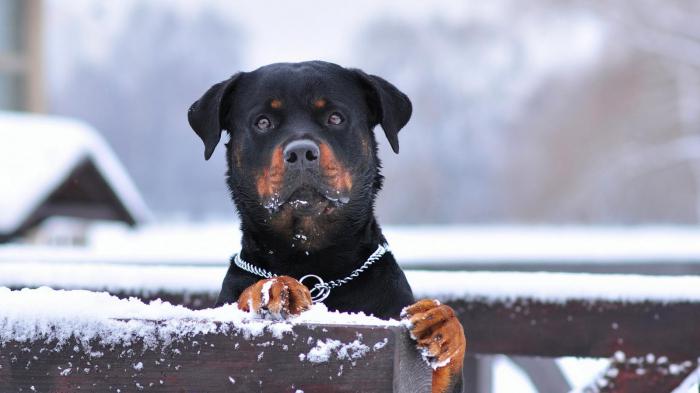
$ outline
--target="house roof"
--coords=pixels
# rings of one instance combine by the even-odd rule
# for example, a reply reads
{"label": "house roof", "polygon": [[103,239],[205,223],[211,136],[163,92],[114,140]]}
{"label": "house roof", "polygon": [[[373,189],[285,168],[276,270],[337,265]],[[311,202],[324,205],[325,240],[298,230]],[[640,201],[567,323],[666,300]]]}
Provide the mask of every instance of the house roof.
{"label": "house roof", "polygon": [[139,192],[123,167],[113,152],[95,129],[82,122],[66,118],[0,111],[0,233],[8,234],[16,231],[51,194],[66,181],[72,172],[83,163],[87,162],[91,163],[135,222],[147,220],[151,214]]}

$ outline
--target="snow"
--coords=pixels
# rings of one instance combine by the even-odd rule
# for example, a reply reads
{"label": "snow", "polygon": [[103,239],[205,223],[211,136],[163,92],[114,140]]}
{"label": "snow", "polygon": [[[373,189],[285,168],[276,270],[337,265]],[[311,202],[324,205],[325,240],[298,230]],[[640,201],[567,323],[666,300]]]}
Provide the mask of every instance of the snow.
{"label": "snow", "polygon": [[362,357],[369,351],[369,347],[361,342],[359,339],[348,343],[342,343],[341,341],[332,339],[326,339],[324,340],[317,340],[316,345],[302,358],[312,363],[321,363],[329,361],[333,355],[342,360],[354,360]]}
{"label": "snow", "polygon": [[[104,345],[130,345],[135,338],[142,338],[146,347],[166,346],[178,339],[196,334],[238,332],[246,336],[258,336],[267,330],[278,338],[292,331],[292,326],[299,323],[316,324],[337,324],[386,326],[397,326],[398,321],[385,321],[359,314],[330,312],[322,305],[314,305],[311,310],[284,322],[257,319],[251,314],[241,311],[233,305],[227,305],[216,309],[192,310],[157,300],[146,304],[135,298],[119,299],[106,293],[77,290],[55,290],[46,287],[13,291],[0,287],[0,344],[9,341],[55,341],[59,348],[71,338],[75,338],[83,350],[91,352],[91,341]],[[358,350],[359,341],[337,348],[339,358],[353,359]],[[139,365],[135,364],[133,368],[138,370]]]}
{"label": "snow", "polygon": [[[488,270],[488,264],[507,263],[515,265],[541,265],[545,271],[548,264],[582,263],[597,264],[619,263],[626,264],[658,264],[664,262],[700,263],[700,227],[540,227],[498,226],[420,226],[410,227],[390,226],[383,229],[392,251],[401,266],[407,268],[438,266],[453,269],[466,264],[478,264]],[[20,245],[0,245],[0,261],[61,261],[65,262],[171,264],[227,265],[231,255],[239,251],[241,236],[237,222],[180,223],[171,222],[142,226],[132,230],[122,225],[102,224],[94,226],[89,232],[87,247],[43,247]]]}
{"label": "snow", "polygon": [[504,356],[496,356],[493,363],[492,390],[495,393],[509,393],[513,392],[524,393],[537,393],[537,391],[525,372],[518,367],[510,360]]}
{"label": "snow", "polygon": [[[494,301],[506,301],[522,298],[546,302],[564,302],[568,300],[579,300],[592,301],[599,300],[632,302],[655,301],[659,302],[700,301],[700,276],[655,276],[569,273],[480,272],[426,271],[406,270],[406,276],[417,298],[435,298],[443,300],[460,299],[488,299]],[[176,293],[207,293],[215,295],[219,292],[221,282],[226,272],[226,266],[185,266],[123,265],[45,262],[0,262],[0,285],[14,288],[46,286],[65,289],[86,289],[145,294],[161,291]]]}
{"label": "snow", "polygon": [[662,261],[700,261],[700,229],[695,227],[665,227],[661,226],[639,227],[560,227],[478,226],[419,226],[415,227],[387,227],[385,235],[397,260],[404,268],[431,263],[445,265],[457,265],[466,262],[555,263],[608,263],[613,262],[658,263]]}
{"label": "snow", "polygon": [[276,281],[276,279],[271,279],[263,284],[263,286],[261,290],[262,300],[262,305],[264,306],[269,304],[270,296],[270,290],[272,286]]}
{"label": "snow", "polygon": [[0,267],[0,286],[16,288],[46,286],[63,289],[84,289],[146,294],[162,291],[176,293],[184,292],[189,293],[193,292],[218,294],[221,282],[228,268],[222,266],[216,267],[200,266],[196,267],[180,266],[164,266],[150,265],[144,266],[77,263],[23,262],[1,262]]}
{"label": "snow", "polygon": [[4,186],[0,198],[0,232],[12,233],[27,217],[59,184],[65,180],[71,170],[84,159],[90,159],[110,185],[132,216],[138,221],[144,221],[150,219],[150,213],[139,193],[115,155],[96,131],[87,124],[65,118],[23,114],[8,112],[0,112],[0,171]]}
{"label": "snow", "polygon": [[700,302],[700,276],[652,276],[605,274],[561,273],[482,272],[405,271],[416,298],[433,297],[443,300],[462,299],[486,299],[494,301],[509,301],[524,298],[544,302],[562,303],[571,300],[593,301],[598,300],[632,302],[654,301],[659,302]]}

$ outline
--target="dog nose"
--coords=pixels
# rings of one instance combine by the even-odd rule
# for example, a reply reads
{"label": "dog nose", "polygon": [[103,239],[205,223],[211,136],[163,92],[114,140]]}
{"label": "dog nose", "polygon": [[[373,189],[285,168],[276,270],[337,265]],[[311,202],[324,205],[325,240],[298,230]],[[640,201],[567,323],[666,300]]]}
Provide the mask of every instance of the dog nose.
{"label": "dog nose", "polygon": [[318,164],[319,152],[319,146],[311,140],[307,139],[303,139],[301,140],[297,140],[290,143],[284,148],[283,153],[286,166],[290,168],[298,167],[302,168],[309,165]]}

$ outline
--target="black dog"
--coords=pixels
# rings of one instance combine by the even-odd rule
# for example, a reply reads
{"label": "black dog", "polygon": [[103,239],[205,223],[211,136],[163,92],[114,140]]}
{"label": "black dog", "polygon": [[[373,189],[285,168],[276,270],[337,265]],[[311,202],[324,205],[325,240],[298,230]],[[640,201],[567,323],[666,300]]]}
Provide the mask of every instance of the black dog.
{"label": "black dog", "polygon": [[[410,119],[412,107],[408,97],[382,78],[329,63],[313,62],[272,64],[247,73],[240,73],[211,87],[189,110],[189,123],[204,142],[206,159],[210,158],[224,129],[231,135],[227,145],[227,181],[241,220],[242,244],[240,259],[234,260],[224,280],[217,305],[236,302],[242,310],[281,316],[299,313],[310,306],[313,294],[321,298],[330,309],[371,314],[383,318],[408,318],[412,323],[412,332],[420,346],[427,350],[439,367],[433,372],[433,392],[462,391],[461,369],[466,343],[463,331],[451,308],[432,300],[415,301],[408,283],[391,252],[381,253],[385,240],[373,212],[375,196],[383,184],[373,128],[380,123],[392,148],[398,154],[398,132]],[[305,281],[312,291],[296,280],[312,273],[327,282],[347,278],[359,267],[358,275],[333,287],[316,286],[321,280],[313,277]],[[265,271],[279,276],[260,280]],[[380,258],[369,262],[367,257],[376,252]]]}

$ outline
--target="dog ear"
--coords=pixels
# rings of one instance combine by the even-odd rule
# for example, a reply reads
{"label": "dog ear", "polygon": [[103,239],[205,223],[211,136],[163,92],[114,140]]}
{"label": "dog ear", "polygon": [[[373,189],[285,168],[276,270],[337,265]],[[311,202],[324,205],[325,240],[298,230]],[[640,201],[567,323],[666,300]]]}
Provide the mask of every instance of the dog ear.
{"label": "dog ear", "polygon": [[190,107],[188,113],[188,120],[191,127],[202,140],[205,146],[205,159],[209,160],[220,140],[222,128],[222,120],[225,113],[223,109],[224,103],[228,95],[233,91],[235,83],[241,74],[239,73],[234,75],[227,80],[217,83],[207,90],[202,97],[193,103]]}
{"label": "dog ear", "polygon": [[394,152],[399,154],[399,148],[398,133],[408,122],[412,113],[412,105],[410,99],[393,85],[382,78],[374,75],[367,74],[360,70],[354,70],[361,80],[368,94],[368,103],[373,114],[372,125],[381,124],[387,138]]}

